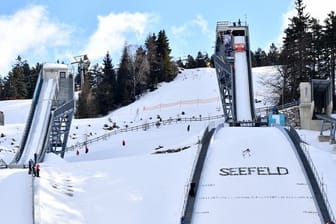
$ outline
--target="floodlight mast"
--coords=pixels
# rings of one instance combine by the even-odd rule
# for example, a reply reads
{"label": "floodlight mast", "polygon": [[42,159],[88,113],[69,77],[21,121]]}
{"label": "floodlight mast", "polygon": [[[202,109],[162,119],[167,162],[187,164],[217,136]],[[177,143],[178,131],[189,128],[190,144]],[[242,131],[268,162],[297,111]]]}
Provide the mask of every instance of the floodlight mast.
{"label": "floodlight mast", "polygon": [[80,76],[79,90],[83,86],[85,74],[86,75],[88,72],[90,64],[90,60],[89,60],[87,55],[85,53],[84,55],[74,56],[74,60],[76,60],[70,64],[78,64],[78,73]]}

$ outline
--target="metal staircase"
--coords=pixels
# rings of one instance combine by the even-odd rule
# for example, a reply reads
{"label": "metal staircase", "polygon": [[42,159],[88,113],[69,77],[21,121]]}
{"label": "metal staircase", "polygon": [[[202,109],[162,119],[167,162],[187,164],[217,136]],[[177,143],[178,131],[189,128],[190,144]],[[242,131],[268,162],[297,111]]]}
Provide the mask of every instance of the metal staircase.
{"label": "metal staircase", "polygon": [[73,76],[69,75],[68,77],[60,77],[59,82],[59,90],[55,102],[52,119],[49,130],[47,148],[47,152],[52,152],[59,155],[63,158],[65,151],[69,134],[71,123],[74,112],[74,91]]}
{"label": "metal staircase", "polygon": [[241,25],[240,21],[236,23],[225,22],[217,22],[216,31],[216,42],[214,62],[216,70],[217,77],[221,98],[225,121],[231,125],[236,126],[258,126],[255,116],[254,101],[254,96],[252,82],[252,77],[249,48],[249,37],[247,25]]}
{"label": "metal staircase", "polygon": [[216,55],[214,60],[220,92],[221,99],[223,108],[224,116],[226,122],[234,120],[233,119],[234,110],[233,97],[234,92],[233,94],[234,88],[233,90],[234,82],[234,75],[233,77],[234,70],[232,66],[230,66],[230,63],[225,62],[225,59],[224,59],[218,55]]}

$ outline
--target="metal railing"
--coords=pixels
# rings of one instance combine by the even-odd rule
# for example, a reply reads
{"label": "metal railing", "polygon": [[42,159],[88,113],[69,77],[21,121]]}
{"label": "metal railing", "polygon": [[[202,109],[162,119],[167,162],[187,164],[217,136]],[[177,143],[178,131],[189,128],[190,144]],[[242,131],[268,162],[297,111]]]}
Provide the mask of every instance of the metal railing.
{"label": "metal railing", "polygon": [[[330,220],[325,220],[323,221],[328,221],[332,220],[335,221],[335,217],[333,213],[333,211],[328,200],[323,181],[322,180],[319,176],[318,171],[315,166],[308,150],[309,145],[304,141],[303,141],[294,128],[290,126],[289,128],[289,132],[298,144],[298,150],[301,150],[303,153],[303,155],[308,163],[309,168],[310,167],[312,174],[315,179],[318,188],[320,192],[318,193],[321,195],[315,195],[315,197],[320,196],[321,196],[324,204],[325,205],[319,204],[320,208],[325,206],[326,209],[328,214],[323,213],[322,215],[324,219],[325,218],[329,216]],[[323,208],[320,212],[325,212]],[[306,168],[306,173],[308,169]],[[302,163],[303,161],[301,157]]]}
{"label": "metal railing", "polygon": [[116,130],[111,131],[105,134],[95,138],[89,139],[85,141],[65,148],[65,151],[73,151],[77,148],[81,148],[98,141],[105,140],[109,137],[125,132],[143,130],[147,130],[152,127],[155,127],[163,125],[169,125],[174,123],[183,122],[207,121],[219,119],[223,118],[223,115],[218,115],[214,116],[201,117],[183,118],[172,118],[160,121],[161,122],[158,121],[147,123],[141,125],[128,127],[120,128]]}
{"label": "metal railing", "polygon": [[[190,184],[192,181],[193,176],[195,171],[197,162],[199,158],[200,153],[202,148],[202,145],[204,137],[208,133],[209,129],[207,127],[202,136],[202,141],[201,139],[198,145],[197,151],[193,162],[191,171],[189,177],[186,182],[184,194],[184,198],[181,210],[181,215],[179,216],[184,218],[184,215],[186,211],[186,207],[189,195],[190,188]],[[181,221],[180,219],[179,222]]]}
{"label": "metal railing", "polygon": [[[281,111],[282,110],[283,110],[296,106],[300,105],[299,104],[298,102],[291,102],[289,103],[277,106],[275,106],[275,108]],[[256,114],[261,114],[263,112],[268,113],[272,113],[273,111],[274,106],[267,106],[265,107],[261,107],[254,109],[256,110]]]}
{"label": "metal railing", "polygon": [[192,216],[195,200],[196,195],[198,190],[201,175],[209,146],[211,142],[212,137],[216,129],[216,122],[211,122],[207,127],[204,133],[201,141],[198,146],[198,150],[195,156],[190,175],[188,180],[187,178],[187,186],[185,187],[184,198],[181,211],[180,219],[180,223],[185,224],[190,224],[192,220]]}
{"label": "metal railing", "polygon": [[326,190],[325,189],[325,185],[322,178],[319,177],[318,171],[315,166],[308,150],[309,149],[309,145],[306,143],[304,143],[300,144],[304,147],[302,147],[304,153],[311,168],[319,186],[321,192],[329,214],[331,220],[336,221],[335,218],[333,211],[328,199]]}

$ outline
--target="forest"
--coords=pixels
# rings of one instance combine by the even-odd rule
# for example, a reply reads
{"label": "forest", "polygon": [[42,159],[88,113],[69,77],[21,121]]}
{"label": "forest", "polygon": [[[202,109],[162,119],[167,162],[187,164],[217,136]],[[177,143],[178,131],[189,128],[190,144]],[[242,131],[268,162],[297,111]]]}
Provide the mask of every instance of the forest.
{"label": "forest", "polygon": [[[113,64],[109,52],[104,55],[102,63],[84,67],[78,66],[75,76],[75,87],[81,89],[76,107],[76,118],[82,118],[104,116],[110,111],[129,104],[133,102],[144,93],[155,90],[159,82],[169,82],[173,80],[181,69],[204,67],[213,67],[213,54],[209,57],[208,53],[197,52],[195,56],[189,55],[185,58],[172,59],[169,43],[165,30],[160,30],[157,34],[153,33],[148,35],[143,45],[135,48],[125,44],[122,54],[118,65]],[[284,35],[281,47],[277,47],[273,42],[267,51],[260,48],[250,52],[252,67],[267,66],[276,66],[280,75],[272,80],[268,80],[264,83],[280,96],[279,102],[286,103],[299,98],[299,82],[309,82],[313,79],[327,79],[332,81],[334,105],[336,105],[335,98],[336,25],[336,16],[334,10],[327,14],[325,20],[320,22],[305,11],[304,0],[295,0],[296,15],[289,19],[289,25],[284,31]],[[0,100],[23,99],[32,99],[37,78],[42,64],[31,65],[25,60],[18,56],[16,62],[8,73],[0,77]]]}

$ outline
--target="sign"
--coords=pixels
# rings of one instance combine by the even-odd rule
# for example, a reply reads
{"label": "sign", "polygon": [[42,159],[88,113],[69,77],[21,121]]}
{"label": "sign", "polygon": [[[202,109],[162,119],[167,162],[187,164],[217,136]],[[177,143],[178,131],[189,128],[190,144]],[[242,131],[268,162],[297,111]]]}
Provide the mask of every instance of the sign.
{"label": "sign", "polygon": [[286,116],[283,114],[270,114],[268,117],[268,123],[270,127],[278,125],[283,126],[285,126],[286,122]]}
{"label": "sign", "polygon": [[235,46],[234,47],[235,51],[240,52],[246,51],[245,50],[245,45],[242,43],[237,43],[233,45]]}
{"label": "sign", "polygon": [[253,175],[260,176],[271,175],[288,175],[289,172],[287,168],[277,166],[279,167],[270,168],[272,167],[243,167],[225,168],[221,168],[219,172],[219,175],[224,176],[236,176]]}

